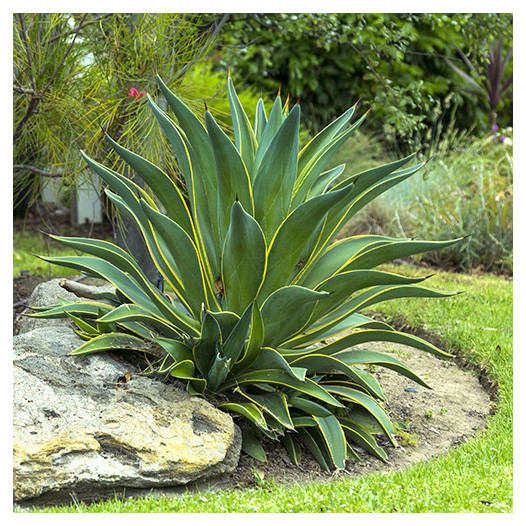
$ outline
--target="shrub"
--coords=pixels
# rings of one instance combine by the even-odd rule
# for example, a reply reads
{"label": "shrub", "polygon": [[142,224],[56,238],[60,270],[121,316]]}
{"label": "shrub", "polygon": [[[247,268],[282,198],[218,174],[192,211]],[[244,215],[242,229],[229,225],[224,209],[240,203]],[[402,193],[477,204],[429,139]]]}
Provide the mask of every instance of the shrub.
{"label": "shrub", "polygon": [[478,269],[492,272],[509,273],[513,272],[513,158],[512,129],[507,129],[501,133],[496,129],[489,137],[482,139],[466,139],[456,146],[447,142],[437,150],[433,162],[428,164],[424,175],[404,183],[395,199],[386,196],[380,205],[380,210],[388,208],[397,220],[383,223],[383,232],[387,235],[399,235],[401,230],[406,235],[445,240],[466,233],[471,233],[468,242],[445,250],[423,255],[421,259],[430,264],[448,269],[467,271]]}
{"label": "shrub", "polygon": [[206,397],[238,417],[243,431],[243,450],[264,461],[263,439],[281,440],[296,463],[303,443],[324,468],[344,467],[346,458],[356,458],[355,444],[385,460],[386,454],[375,442],[374,434],[383,433],[395,445],[395,430],[381,404],[386,398],[376,378],[365,367],[373,365],[391,368],[425,387],[430,387],[396,358],[379,352],[352,348],[368,341],[393,341],[443,356],[443,352],[420,338],[403,333],[359,313],[361,309],[387,299],[403,297],[444,297],[454,294],[436,291],[419,285],[426,278],[410,278],[373,269],[377,265],[407,255],[455,244],[458,240],[437,242],[359,235],[333,242],[341,226],[370,200],[417,172],[426,162],[412,164],[415,154],[331,184],[344,167],[323,170],[331,158],[364,120],[365,115],[348,127],[357,107],[350,108],[299,150],[300,105],[290,108],[277,97],[267,118],[262,98],[257,104],[255,122],[251,127],[229,77],[228,90],[235,143],[221,130],[210,112],[205,111],[205,125],[158,79],[178,125],[148,97],[152,111],[172,144],[188,191],[184,195],[171,178],[150,162],[106,137],[114,149],[149,186],[150,192],[85,155],[86,163],[105,181],[108,198],[140,228],[155,264],[175,293],[170,295],[154,287],[145,277],[131,254],[106,241],[77,238],[54,238],[85,255],[42,259],[104,279],[115,285],[116,293],[74,304],[63,301],[34,315],[42,317],[69,317],[78,324],[78,334],[87,341],[73,355],[119,349],[149,353],[157,369],[185,382],[188,392]]}

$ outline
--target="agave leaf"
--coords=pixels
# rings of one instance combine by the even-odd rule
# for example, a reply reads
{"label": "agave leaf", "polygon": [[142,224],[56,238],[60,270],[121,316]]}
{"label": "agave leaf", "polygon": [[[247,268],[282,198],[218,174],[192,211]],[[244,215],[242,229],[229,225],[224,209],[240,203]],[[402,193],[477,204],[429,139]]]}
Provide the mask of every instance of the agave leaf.
{"label": "agave leaf", "polygon": [[230,139],[217,124],[212,115],[207,111],[205,115],[205,121],[212,145],[217,169],[218,189],[218,208],[221,242],[222,247],[230,222],[232,204],[238,199],[245,211],[254,217],[254,202],[250,178],[245,165],[239,153]]}
{"label": "agave leaf", "polygon": [[201,122],[194,114],[166,85],[157,74],[156,78],[159,86],[167,102],[174,114],[180,126],[188,140],[193,147],[196,156],[199,162],[202,167],[213,166],[214,156],[208,135],[205,128]]}
{"label": "agave leaf", "polygon": [[91,169],[96,172],[103,181],[107,183],[110,188],[124,201],[133,213],[140,221],[144,221],[144,215],[140,206],[138,196],[148,201],[153,206],[155,206],[152,200],[146,191],[129,179],[102,165],[91,158],[81,151],[81,155]]}
{"label": "agave leaf", "polygon": [[312,454],[323,469],[327,471],[331,471],[331,460],[328,456],[325,450],[325,443],[323,438],[316,435],[314,429],[303,427],[297,428],[298,436],[303,443]]}
{"label": "agave leaf", "polygon": [[291,111],[269,145],[262,159],[254,179],[253,189],[255,208],[255,217],[262,229],[267,239],[271,239],[277,229],[289,212],[292,193],[297,171],[298,153],[298,139],[300,116],[300,110],[297,104]]}
{"label": "agave leaf", "polygon": [[[109,199],[126,215],[134,222],[144,239],[149,253],[156,267],[163,277],[172,288],[178,297],[178,303],[183,308],[177,309],[186,314],[190,314],[192,310],[187,301],[183,285],[179,277],[174,271],[177,266],[163,238],[156,232],[146,216],[140,221],[124,201],[117,195],[106,188],[106,193]],[[148,282],[147,277],[143,275],[139,282]],[[120,291],[116,291],[117,298]],[[151,287],[151,283],[145,287]]]}
{"label": "agave leaf", "polygon": [[[284,343],[285,346],[296,348],[305,347],[321,341],[336,337],[341,334],[347,332],[351,329],[364,328],[394,330],[392,327],[385,323],[370,318],[358,313],[354,313],[327,329],[328,330],[316,331],[315,337],[309,330],[302,334]],[[283,349],[279,349],[283,354]]]}
{"label": "agave leaf", "polygon": [[207,383],[206,379],[200,378],[189,378],[186,387],[190,395],[195,396],[199,396],[203,395],[207,387]]}
{"label": "agave leaf", "polygon": [[108,261],[122,270],[129,273],[136,279],[140,281],[146,279],[137,262],[131,255],[120,247],[110,242],[104,240],[73,237],[67,237],[50,235],[49,237],[62,244],[76,250],[90,254]]}
{"label": "agave leaf", "polygon": [[194,362],[205,379],[216,355],[216,343],[222,341],[222,338],[220,326],[217,321],[209,312],[205,312],[203,316],[201,336],[199,340],[193,348]]}
{"label": "agave leaf", "polygon": [[[242,353],[244,349],[245,341],[249,333],[250,325],[252,317],[253,302],[245,310],[245,311],[226,339],[223,350],[224,356],[231,360],[232,364],[234,364]],[[224,332],[222,337],[225,338]]]}
{"label": "agave leaf", "polygon": [[164,350],[174,361],[176,363],[183,361],[192,360],[192,350],[187,346],[180,341],[172,338],[158,337],[155,340],[156,343],[161,346]]}
{"label": "agave leaf", "polygon": [[41,259],[63,266],[75,269],[106,280],[112,284],[134,303],[144,308],[158,317],[165,317],[179,329],[184,331],[191,335],[199,335],[196,329],[200,326],[197,321],[179,312],[164,299],[156,288],[147,282],[141,287],[135,279],[108,262],[98,258],[83,256],[67,256],[50,258],[37,256]]}
{"label": "agave leaf", "polygon": [[316,421],[313,417],[303,416],[293,416],[292,419],[295,428],[304,427],[315,427],[318,425]]}
{"label": "agave leaf", "polygon": [[[366,114],[348,128],[335,136],[315,152],[315,157],[310,160],[304,169],[298,168],[298,178],[294,190],[292,201],[292,206],[295,207],[305,200],[312,186],[320,175],[325,169],[329,162],[341,147],[358,128],[365,118]],[[301,156],[299,161],[301,164]]]}
{"label": "agave leaf", "polygon": [[[37,312],[31,314],[28,316],[35,318],[47,318],[51,319],[67,317],[66,311],[76,316],[97,318],[101,309],[103,313],[111,311],[113,307],[106,304],[93,301],[87,302],[71,302],[58,298],[60,304],[48,306],[39,307]],[[29,307],[33,309],[38,309],[33,307]]]}
{"label": "agave leaf", "polygon": [[[291,460],[296,466],[299,465],[300,460],[301,456],[301,449],[297,443],[292,437],[289,433],[283,435],[280,439],[286,450]],[[297,425],[295,422],[295,428]],[[316,422],[313,423],[316,425]]]}
{"label": "agave leaf", "polygon": [[442,292],[414,285],[403,285],[387,286],[374,287],[356,296],[316,322],[310,328],[309,335],[311,339],[318,336],[356,312],[369,306],[384,301],[404,297],[428,297],[441,298],[455,295],[458,293]]}
{"label": "agave leaf", "polygon": [[360,391],[345,386],[335,385],[325,385],[326,390],[362,407],[366,410],[376,419],[391,442],[395,446],[397,445],[394,436],[395,431],[393,426],[387,415],[380,405],[368,395]]}
{"label": "agave leaf", "polygon": [[199,396],[207,389],[207,380],[196,376],[195,363],[193,360],[185,360],[180,362],[179,362],[170,369],[170,375],[181,380],[187,380],[187,389],[190,394],[194,396]]}
{"label": "agave leaf", "polygon": [[372,235],[362,235],[347,238],[337,241],[331,245],[322,253],[318,255],[304,267],[295,280],[297,283],[310,288],[315,288],[321,283],[341,270],[360,253],[369,248],[400,241],[394,238]]}
{"label": "agave leaf", "polygon": [[377,445],[373,436],[363,427],[356,423],[351,418],[337,417],[340,423],[344,432],[349,438],[353,442],[378,458],[383,461],[387,460],[387,454]]}
{"label": "agave leaf", "polygon": [[332,462],[336,467],[343,468],[346,456],[346,443],[344,434],[341,425],[331,411],[317,403],[297,396],[290,399],[290,403],[292,407],[300,409],[313,418],[317,425],[324,439]]}
{"label": "agave leaf", "polygon": [[261,309],[261,314],[265,331],[264,342],[264,346],[275,347],[300,332],[307,324],[313,312],[318,301],[328,297],[328,293],[314,291],[303,287],[295,286],[287,286],[277,290],[266,299]]}
{"label": "agave leaf", "polygon": [[264,328],[260,310],[257,301],[254,301],[252,309],[249,337],[245,352],[243,355],[233,367],[233,372],[237,374],[239,372],[251,367],[257,359],[262,348],[264,337]]}
{"label": "agave leaf", "polygon": [[255,136],[245,112],[239,100],[231,78],[232,77],[228,76],[227,87],[229,101],[235,138],[236,146],[249,174],[253,172],[254,160],[257,144]]}
{"label": "agave leaf", "polygon": [[320,155],[320,153],[342,130],[349,122],[357,109],[357,103],[355,105],[346,110],[343,114],[329,124],[304,146],[299,155],[299,162],[298,169],[301,174],[306,174],[311,166],[316,162]]}
{"label": "agave leaf", "polygon": [[255,436],[254,430],[250,429],[246,429],[242,428],[242,450],[249,455],[257,460],[262,462],[266,462],[267,458],[266,454],[262,446],[259,438]]}
{"label": "agave leaf", "polygon": [[174,377],[180,379],[195,379],[195,365],[193,360],[189,359],[180,361],[173,365],[170,369],[170,374]]}
{"label": "agave leaf", "polygon": [[347,164],[343,164],[324,172],[320,174],[316,180],[313,184],[308,194],[308,200],[318,195],[325,193],[330,189],[331,185],[343,172]]}
{"label": "agave leaf", "polygon": [[349,365],[362,364],[372,364],[382,366],[391,369],[421,385],[429,389],[432,389],[427,383],[406,366],[399,360],[391,356],[377,351],[363,350],[350,350],[341,352],[340,352],[334,356]]}
{"label": "agave leaf", "polygon": [[239,414],[246,418],[258,427],[262,429],[268,429],[268,427],[263,414],[257,405],[251,402],[229,402],[218,405],[218,409],[229,412],[234,412]]}
{"label": "agave leaf", "polygon": [[321,433],[324,439],[332,462],[336,467],[341,469],[345,468],[345,462],[347,455],[347,450],[344,432],[337,418],[333,414],[323,417],[315,416],[313,417],[318,424]]}
{"label": "agave leaf", "polygon": [[224,390],[247,384],[274,384],[281,385],[308,395],[323,401],[328,404],[338,407],[344,406],[332,396],[322,387],[307,377],[305,381],[301,381],[291,376],[285,371],[276,369],[268,369],[262,370],[249,371],[239,375],[232,379],[228,379],[223,385]]}
{"label": "agave leaf", "polygon": [[132,221],[143,235],[148,245],[149,250],[158,261],[160,258],[153,245],[151,239],[148,222],[140,204],[140,200],[143,199],[149,203],[151,207],[157,207],[150,197],[142,188],[123,176],[101,165],[81,152],[81,154],[88,164],[116,193],[114,193],[107,189],[105,191],[108,196]]}
{"label": "agave leaf", "polygon": [[71,319],[83,333],[91,338],[92,337],[98,335],[102,332],[98,329],[97,325],[86,321],[79,317],[78,317],[67,311],[64,311],[69,319]]}
{"label": "agave leaf", "polygon": [[321,304],[318,304],[315,310],[313,318],[318,319],[329,313],[343,303],[357,291],[373,286],[382,285],[412,284],[422,282],[427,277],[413,278],[407,277],[387,272],[371,270],[352,270],[337,274],[322,282],[317,288],[332,293],[330,297]]}
{"label": "agave leaf", "polygon": [[262,98],[260,98],[256,106],[255,118],[254,127],[254,133],[256,140],[258,144],[258,148],[265,128],[267,123],[267,118],[265,110],[264,103]]}
{"label": "agave leaf", "polygon": [[239,392],[250,401],[254,403],[279,422],[283,426],[289,429],[295,429],[287,406],[287,399],[283,393],[279,391],[271,392],[273,393],[255,394],[249,394],[241,390]]}
{"label": "agave leaf", "polygon": [[256,369],[280,369],[286,371],[292,376],[301,381],[305,381],[307,369],[303,367],[291,367],[285,358],[277,350],[266,347],[263,347],[254,363],[250,366]]}
{"label": "agave leaf", "polygon": [[124,304],[100,316],[97,320],[102,323],[121,323],[131,321],[135,321],[145,323],[153,326],[160,331],[163,336],[170,337],[179,337],[180,333],[170,324],[163,319],[153,315],[145,309],[137,305],[131,304]]}
{"label": "agave leaf", "polygon": [[267,262],[265,238],[261,229],[257,223],[243,208],[239,202],[234,202],[231,211],[231,221],[224,245],[222,263],[222,280],[224,289],[226,309],[241,314],[257,296],[263,280]]}
{"label": "agave leaf", "polygon": [[168,216],[185,230],[191,236],[195,235],[192,219],[188,207],[187,203],[180,190],[171,178],[158,167],[146,159],[121,146],[110,137],[109,135],[105,134],[106,139],[112,147],[145,182],[159,199],[165,209]]}
{"label": "agave leaf", "polygon": [[[405,180],[416,173],[426,162],[396,173],[383,179],[360,194],[349,204],[334,207],[330,212],[317,251],[323,250],[334,238],[345,224],[361,209],[375,198],[391,188]],[[355,186],[355,192],[358,193],[356,186],[359,181],[349,183]],[[330,192],[337,191],[332,188]]]}
{"label": "agave leaf", "polygon": [[205,286],[206,281],[202,264],[197,248],[189,235],[176,223],[168,217],[154,209],[141,199],[141,205],[156,234],[156,243],[161,237],[166,249],[158,251],[165,257],[169,254],[175,264],[175,269],[165,259],[166,265],[170,268],[170,272],[182,283],[184,297],[194,316],[197,317],[203,303],[209,308],[217,304],[212,291]]}
{"label": "agave leaf", "polygon": [[419,152],[419,150],[401,159],[390,162],[371,169],[366,170],[341,181],[332,188],[331,191],[336,191],[349,184],[354,182],[357,192],[361,193],[388,176],[400,169],[408,163],[416,158]]}
{"label": "agave leaf", "polygon": [[297,208],[282,222],[270,244],[266,277],[261,292],[263,299],[279,287],[290,283],[299,270],[298,265],[303,262],[307,262],[318,239],[312,237],[318,226],[323,220],[326,214],[332,207],[349,198],[353,190],[351,186],[340,191],[315,197],[302,204]]}
{"label": "agave leaf", "polygon": [[216,340],[215,347],[215,356],[208,371],[207,376],[208,387],[210,391],[215,392],[227,376],[230,371],[230,365],[232,360],[224,355],[222,346],[220,342]]}
{"label": "agave leaf", "polygon": [[465,237],[444,241],[418,241],[412,240],[395,242],[387,245],[373,247],[369,250],[363,252],[343,267],[346,270],[351,270],[357,268],[371,268],[396,259],[404,258],[408,256],[445,248],[463,241]]}
{"label": "agave leaf", "polygon": [[214,312],[208,311],[208,314],[214,318],[217,322],[220,328],[222,341],[226,341],[229,336],[238,323],[240,319],[239,315],[235,313],[228,311],[224,311]]}
{"label": "agave leaf", "polygon": [[322,354],[333,354],[347,348],[364,343],[375,341],[386,341],[406,345],[429,353],[441,357],[450,357],[453,356],[443,351],[419,337],[401,332],[391,330],[373,329],[366,329],[357,331],[325,346],[320,348],[318,352]]}
{"label": "agave leaf", "polygon": [[147,344],[143,339],[122,333],[106,333],[93,338],[72,352],[71,355],[79,355],[111,350],[133,350],[137,351],[150,352]]}
{"label": "agave leaf", "polygon": [[281,98],[278,94],[275,100],[269,116],[264,129],[262,132],[261,137],[258,141],[258,147],[256,152],[253,170],[253,174],[251,174],[251,179],[252,181],[263,157],[269,145],[283,123],[283,110]]}
{"label": "agave leaf", "polygon": [[303,367],[307,369],[309,374],[336,371],[341,372],[354,381],[354,382],[362,387],[372,395],[383,399],[385,396],[379,384],[372,375],[348,365],[341,360],[334,356],[317,354],[315,350],[300,357],[288,360],[291,366],[296,367]]}
{"label": "agave leaf", "polygon": [[184,176],[190,199],[190,204],[198,242],[198,249],[203,252],[201,259],[205,262],[205,268],[212,280],[219,274],[220,262],[219,227],[217,220],[217,177],[215,169],[210,169],[210,165],[203,166],[195,149],[184,133],[155,103],[148,94],[148,100],[155,116],[169,140],[175,152],[178,163]]}

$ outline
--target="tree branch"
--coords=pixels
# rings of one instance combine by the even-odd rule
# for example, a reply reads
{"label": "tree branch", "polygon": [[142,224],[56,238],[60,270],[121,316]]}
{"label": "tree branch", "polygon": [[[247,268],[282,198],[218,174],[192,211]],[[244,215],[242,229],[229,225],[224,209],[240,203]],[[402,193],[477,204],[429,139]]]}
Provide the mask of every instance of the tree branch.
{"label": "tree branch", "polygon": [[65,177],[65,174],[59,173],[55,173],[47,172],[30,165],[26,165],[21,164],[17,165],[13,165],[13,170],[26,170],[41,176],[52,178],[58,178]]}
{"label": "tree branch", "polygon": [[176,74],[174,80],[178,79],[180,77],[198,61],[202,58],[220,32],[225,23],[227,22],[230,17],[230,13],[224,13],[220,21],[216,26],[214,31],[205,44],[199,53],[189,63],[184,65]]}
{"label": "tree branch", "polygon": [[35,113],[42,98],[51,85],[59,71],[62,67],[67,57],[71,51],[87,14],[84,15],[78,27],[76,28],[75,35],[73,39],[57,67],[43,90],[39,94],[37,90],[34,76],[33,63],[32,64],[31,54],[22,15],[19,13],[19,17],[21,28],[21,33],[24,43],[28,60],[33,93],[29,101],[28,106],[24,115],[17,124],[13,136],[13,144],[18,139],[27,120]]}
{"label": "tree branch", "polygon": [[42,97],[50,87],[59,71],[62,67],[67,57],[70,53],[77,38],[81,28],[84,21],[87,16],[85,13],[80,22],[78,27],[76,29],[73,39],[65,53],[62,59],[45,87],[41,93]]}

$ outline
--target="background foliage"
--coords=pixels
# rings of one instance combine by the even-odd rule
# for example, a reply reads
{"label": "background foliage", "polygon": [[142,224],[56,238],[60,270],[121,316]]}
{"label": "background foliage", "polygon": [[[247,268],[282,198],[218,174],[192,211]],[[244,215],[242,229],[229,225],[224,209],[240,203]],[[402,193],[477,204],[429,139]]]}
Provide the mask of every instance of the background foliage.
{"label": "background foliage", "polygon": [[[511,46],[512,32],[512,14],[475,14],[347,13],[319,14],[308,13],[288,14],[237,14],[228,24],[215,57],[219,65],[232,68],[237,85],[255,85],[269,93],[275,93],[280,86],[294,98],[301,97],[304,118],[316,129],[360,98],[365,108],[374,107],[368,126],[374,129],[381,129],[391,147],[396,141],[419,142],[427,126],[432,126],[438,115],[457,105],[457,124],[460,128],[481,130],[488,125],[488,109],[478,96],[461,90],[470,84],[454,74],[446,59],[460,66],[464,65],[457,51],[461,50],[475,65],[483,66],[491,46],[502,37],[505,50]],[[512,95],[509,91],[498,107],[508,109],[500,113],[499,125],[504,126],[512,125],[510,106]],[[511,63],[507,65],[508,73],[512,67]]]}

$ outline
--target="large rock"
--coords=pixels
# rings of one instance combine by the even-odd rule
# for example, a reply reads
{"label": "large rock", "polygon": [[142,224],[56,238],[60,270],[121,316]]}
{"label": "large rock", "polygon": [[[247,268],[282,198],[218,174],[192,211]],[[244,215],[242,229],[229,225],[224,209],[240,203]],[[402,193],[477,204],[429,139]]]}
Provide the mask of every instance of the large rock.
{"label": "large rock", "polygon": [[[149,488],[178,485],[230,472],[237,466],[240,450],[240,433],[230,416],[218,410],[201,398],[193,397],[177,386],[142,376],[131,366],[104,353],[75,357],[67,355],[83,342],[68,327],[52,327],[48,329],[37,329],[14,337],[14,474],[14,500],[18,502],[40,496],[52,501],[72,492],[82,498],[96,498],[123,488]],[[126,375],[131,369],[131,376],[127,382]]]}

